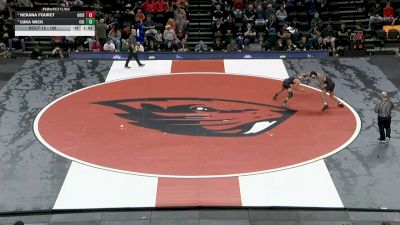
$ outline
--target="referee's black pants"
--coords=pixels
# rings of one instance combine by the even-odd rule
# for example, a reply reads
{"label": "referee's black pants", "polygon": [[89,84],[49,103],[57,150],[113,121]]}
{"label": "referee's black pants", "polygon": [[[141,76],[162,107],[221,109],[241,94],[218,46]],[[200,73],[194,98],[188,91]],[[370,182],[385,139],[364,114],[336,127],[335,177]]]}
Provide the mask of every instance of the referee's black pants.
{"label": "referee's black pants", "polygon": [[[391,121],[391,117],[378,117],[378,125],[379,129],[380,137],[381,140],[385,140],[386,137],[391,138],[391,127],[390,129]],[[385,133],[386,130],[386,135]]]}
{"label": "referee's black pants", "polygon": [[129,62],[132,58],[133,56],[138,64],[139,65],[141,65],[141,62],[139,61],[138,54],[136,52],[130,51],[129,50],[129,55],[126,61],[125,66],[126,67],[128,67]]}

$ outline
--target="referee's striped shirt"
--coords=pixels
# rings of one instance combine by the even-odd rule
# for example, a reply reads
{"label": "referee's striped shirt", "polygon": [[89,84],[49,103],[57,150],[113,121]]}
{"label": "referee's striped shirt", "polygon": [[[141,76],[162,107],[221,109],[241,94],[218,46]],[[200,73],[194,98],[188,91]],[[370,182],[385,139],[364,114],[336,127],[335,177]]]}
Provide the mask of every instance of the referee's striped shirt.
{"label": "referee's striped shirt", "polygon": [[388,100],[383,100],[385,101],[382,101],[376,105],[374,110],[377,114],[378,112],[378,117],[381,117],[386,118],[391,117],[391,112],[394,106],[392,102]]}

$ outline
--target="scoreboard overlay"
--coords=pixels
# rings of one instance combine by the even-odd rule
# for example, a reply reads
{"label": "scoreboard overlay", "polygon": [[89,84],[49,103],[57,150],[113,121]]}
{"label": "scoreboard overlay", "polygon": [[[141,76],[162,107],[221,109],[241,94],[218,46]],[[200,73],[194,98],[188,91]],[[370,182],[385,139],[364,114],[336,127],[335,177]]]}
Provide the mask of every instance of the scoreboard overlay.
{"label": "scoreboard overlay", "polygon": [[95,36],[95,25],[96,23],[94,11],[48,11],[16,11],[15,28],[15,35],[18,36]]}

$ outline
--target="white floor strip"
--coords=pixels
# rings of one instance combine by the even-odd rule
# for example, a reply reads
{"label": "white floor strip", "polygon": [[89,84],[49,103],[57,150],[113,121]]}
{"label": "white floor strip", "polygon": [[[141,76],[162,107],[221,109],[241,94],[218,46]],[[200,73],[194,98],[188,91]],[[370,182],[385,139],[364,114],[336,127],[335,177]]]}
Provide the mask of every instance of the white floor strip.
{"label": "white floor strip", "polygon": [[241,197],[243,206],[276,206],[299,207],[333,207],[344,208],[343,204],[331,178],[328,170],[323,160],[319,161],[299,167],[281,171],[269,173],[239,177]]}
{"label": "white floor strip", "polygon": [[158,179],[154,177],[146,177],[119,173],[103,170],[72,162],[71,166],[55,204],[53,209],[75,209],[98,208],[135,207],[155,207]]}
{"label": "white floor strip", "polygon": [[112,66],[107,76],[106,81],[107,82],[121,79],[125,79],[139,77],[170,73],[171,71],[172,60],[152,60],[146,61],[144,60],[140,61],[146,65],[143,67],[139,67],[134,59],[130,61],[129,66],[132,68],[128,69],[124,68],[125,61],[114,61]]}
{"label": "white floor strip", "polygon": [[225,73],[242,74],[247,74],[257,76],[275,78],[280,79],[284,79],[288,77],[288,74],[283,62],[281,59],[256,59],[250,60],[224,60],[225,69]]}

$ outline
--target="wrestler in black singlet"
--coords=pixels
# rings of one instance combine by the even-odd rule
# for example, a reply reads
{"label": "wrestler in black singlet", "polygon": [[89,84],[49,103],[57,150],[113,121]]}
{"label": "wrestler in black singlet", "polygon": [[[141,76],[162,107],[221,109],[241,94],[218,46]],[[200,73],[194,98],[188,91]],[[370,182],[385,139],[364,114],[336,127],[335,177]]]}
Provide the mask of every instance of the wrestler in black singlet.
{"label": "wrestler in black singlet", "polygon": [[324,89],[328,92],[333,92],[334,90],[335,84],[329,77],[325,76],[326,78],[325,82],[323,82],[327,85],[326,86]]}
{"label": "wrestler in black singlet", "polygon": [[293,84],[294,84],[294,80],[297,79],[302,80],[297,76],[294,76],[290,77],[284,80],[283,83],[283,87],[286,89],[290,88],[290,85]]}

